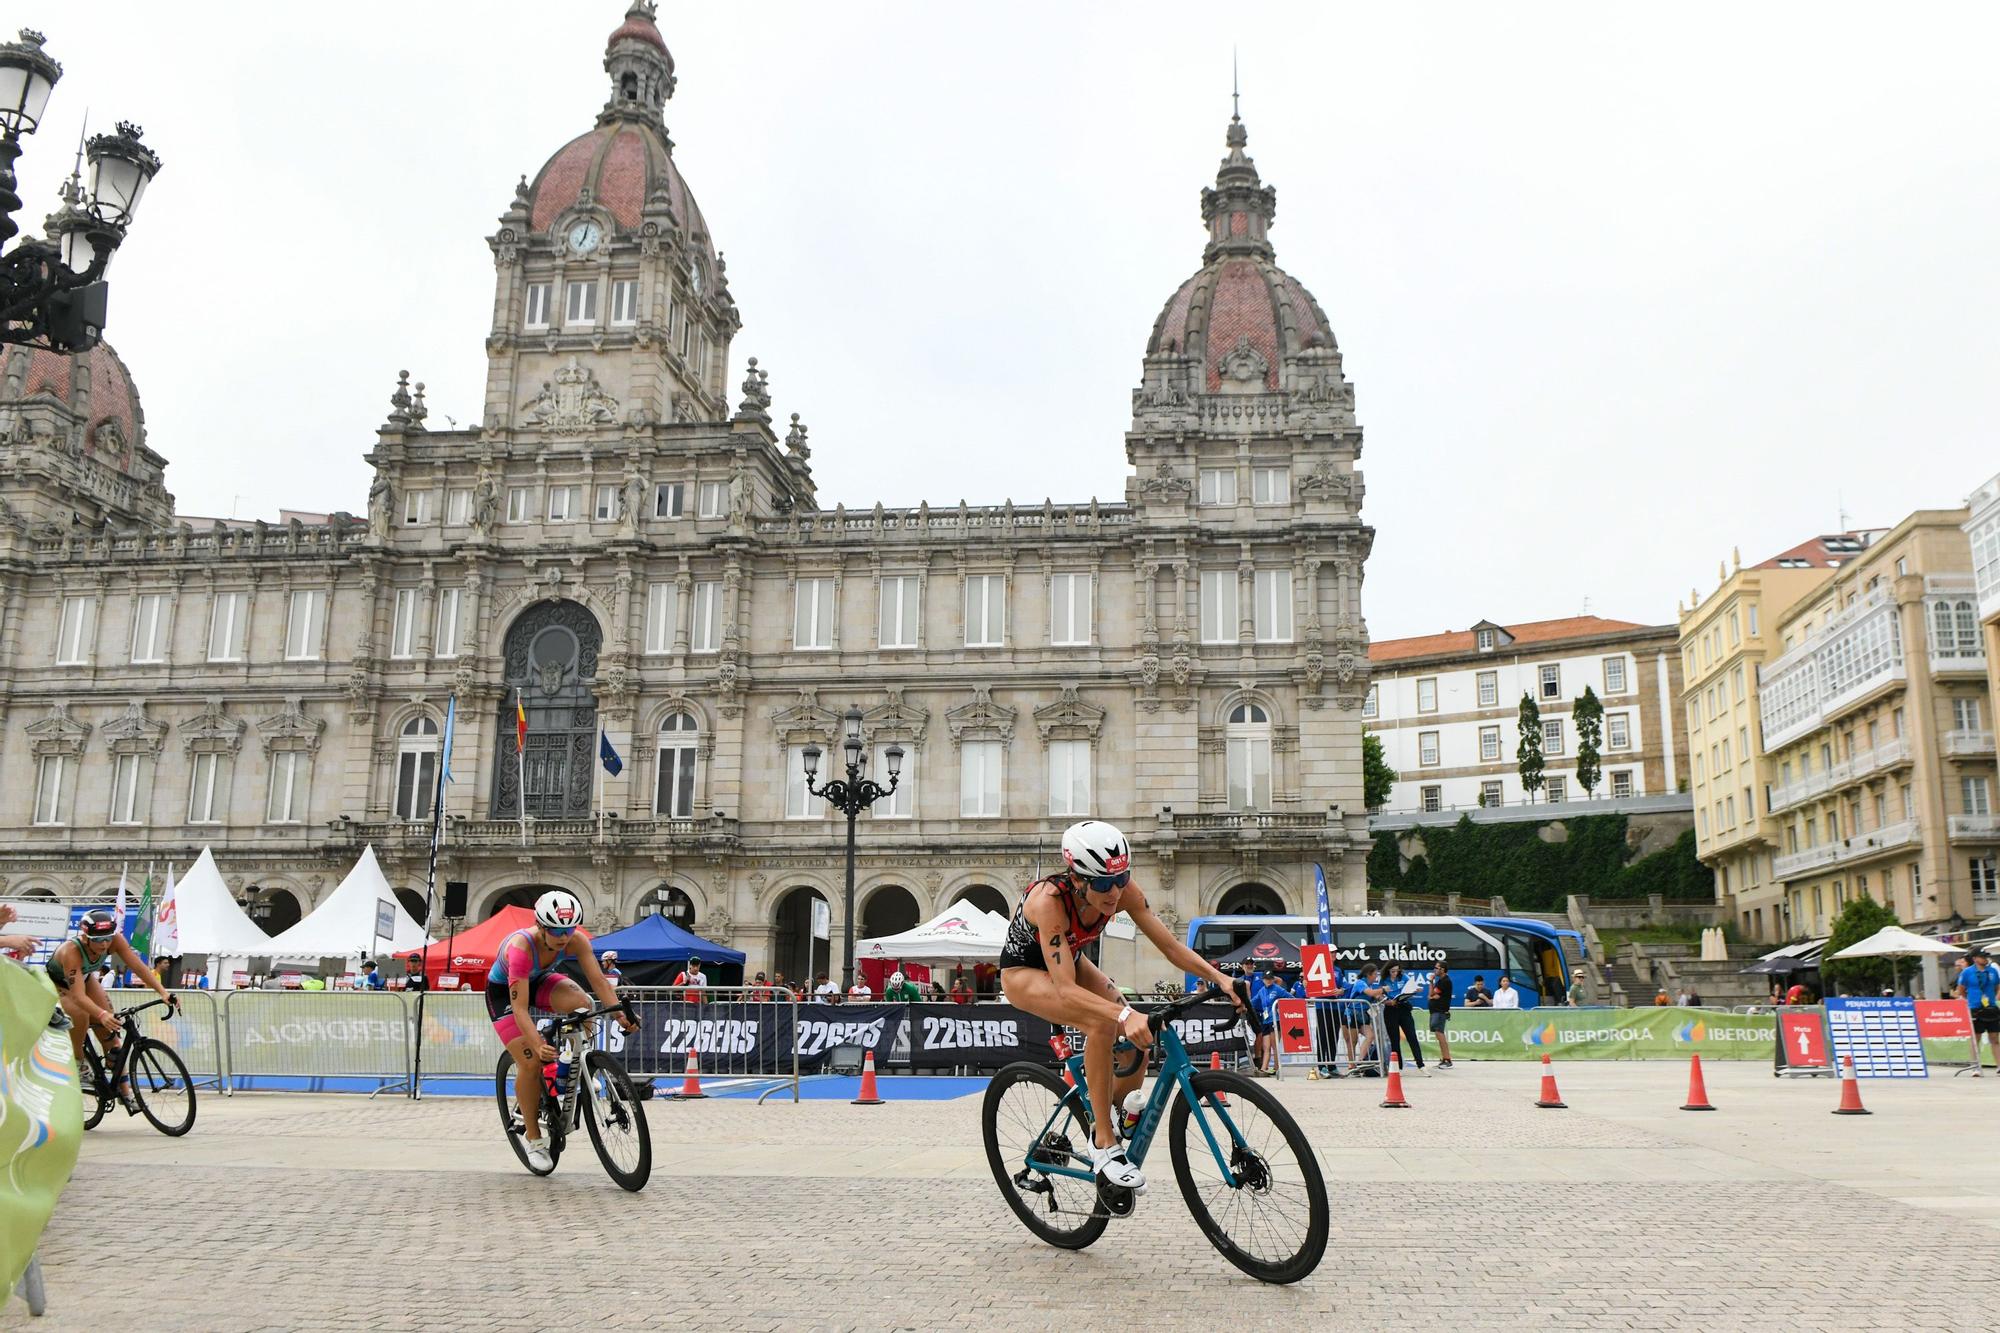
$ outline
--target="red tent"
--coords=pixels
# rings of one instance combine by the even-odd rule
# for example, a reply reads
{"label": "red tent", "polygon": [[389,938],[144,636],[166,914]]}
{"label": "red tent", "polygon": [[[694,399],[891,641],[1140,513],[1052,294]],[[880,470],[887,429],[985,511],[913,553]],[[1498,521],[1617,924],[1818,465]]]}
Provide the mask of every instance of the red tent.
{"label": "red tent", "polygon": [[[534,912],[527,907],[509,906],[484,921],[444,940],[435,941],[420,951],[412,950],[394,955],[399,959],[406,959],[421,952],[428,981],[433,990],[483,990],[497,951],[504,940],[515,931],[534,928]],[[455,984],[447,984],[440,979],[448,974],[456,978]],[[588,932],[579,930],[578,934],[588,941]]]}

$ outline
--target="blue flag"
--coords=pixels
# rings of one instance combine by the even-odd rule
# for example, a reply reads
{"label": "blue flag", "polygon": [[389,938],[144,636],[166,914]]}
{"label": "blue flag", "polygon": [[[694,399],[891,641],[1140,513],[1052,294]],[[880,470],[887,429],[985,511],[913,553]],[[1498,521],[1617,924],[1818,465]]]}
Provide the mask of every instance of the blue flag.
{"label": "blue flag", "polygon": [[609,740],[604,730],[600,727],[600,742],[599,757],[606,772],[613,776],[619,775],[623,768],[622,760]]}
{"label": "blue flag", "polygon": [[1319,931],[1321,942],[1330,946],[1333,942],[1333,933],[1327,885],[1323,870],[1319,863],[1314,863]]}

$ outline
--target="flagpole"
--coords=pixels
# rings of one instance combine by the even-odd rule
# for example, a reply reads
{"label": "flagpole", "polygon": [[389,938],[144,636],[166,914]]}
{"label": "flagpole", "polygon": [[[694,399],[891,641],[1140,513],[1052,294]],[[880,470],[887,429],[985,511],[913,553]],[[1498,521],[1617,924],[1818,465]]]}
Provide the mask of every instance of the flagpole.
{"label": "flagpole", "polygon": [[[423,960],[430,944],[428,930],[434,909],[436,875],[443,820],[446,784],[450,779],[450,766],[455,727],[456,692],[449,697],[433,804],[433,817],[426,882],[424,922],[425,944],[419,949],[419,960]],[[419,993],[415,1011],[415,1035],[412,1044],[412,1076],[410,1082],[410,1100],[421,1099],[421,1059],[425,1004],[429,988],[427,984]]]}
{"label": "flagpole", "polygon": [[521,689],[517,686],[517,773],[518,795],[522,847],[526,849],[529,845],[525,783],[525,736],[526,722]]}
{"label": "flagpole", "polygon": [[603,758],[603,746],[608,743],[608,739],[600,723],[600,751],[595,763],[594,788],[594,800],[597,828],[597,840],[601,843],[604,837],[604,818],[603,795],[605,765]]}

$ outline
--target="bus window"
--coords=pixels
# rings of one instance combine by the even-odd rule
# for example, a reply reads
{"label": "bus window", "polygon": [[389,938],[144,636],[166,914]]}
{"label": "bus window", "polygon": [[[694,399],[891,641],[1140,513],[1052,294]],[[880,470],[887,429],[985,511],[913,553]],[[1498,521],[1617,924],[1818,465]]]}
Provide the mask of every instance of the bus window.
{"label": "bus window", "polygon": [[1562,1004],[1566,995],[1569,980],[1564,970],[1562,957],[1552,942],[1540,942],[1541,976],[1540,988],[1545,1002],[1552,1004]]}
{"label": "bus window", "polygon": [[1413,928],[1410,933],[1414,958],[1406,965],[1417,970],[1430,970],[1439,954],[1443,955],[1454,977],[1456,989],[1461,993],[1473,974],[1486,974],[1491,985],[1500,964],[1499,954],[1493,947],[1462,926],[1441,926],[1436,928]]}
{"label": "bus window", "polygon": [[1506,931],[1500,935],[1506,947],[1508,972],[1517,988],[1538,999],[1546,995],[1541,986],[1535,952],[1528,937]]}

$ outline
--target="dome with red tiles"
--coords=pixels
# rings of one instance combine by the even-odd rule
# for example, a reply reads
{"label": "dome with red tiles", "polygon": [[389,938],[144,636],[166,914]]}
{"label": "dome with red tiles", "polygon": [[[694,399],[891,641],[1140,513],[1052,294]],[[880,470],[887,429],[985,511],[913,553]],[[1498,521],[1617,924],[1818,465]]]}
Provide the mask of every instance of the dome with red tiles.
{"label": "dome with red tiles", "polygon": [[1334,335],[1322,309],[1302,284],[1275,264],[1268,232],[1275,215],[1275,188],[1261,184],[1254,163],[1244,151],[1248,136],[1239,119],[1232,119],[1227,138],[1228,152],[1220,168],[1215,188],[1202,191],[1203,215],[1210,231],[1203,268],[1178,287],[1155,322],[1146,355],[1187,356],[1199,360],[1197,390],[1211,392],[1278,391],[1284,364],[1309,349],[1336,350]]}
{"label": "dome with red tiles", "polygon": [[135,453],[144,443],[144,417],[130,373],[108,343],[101,343],[85,353],[65,354],[37,348],[12,348],[0,363],[5,375],[0,380],[0,407],[22,407],[36,401],[57,403],[73,425],[81,425],[80,443],[84,456],[129,473]]}

